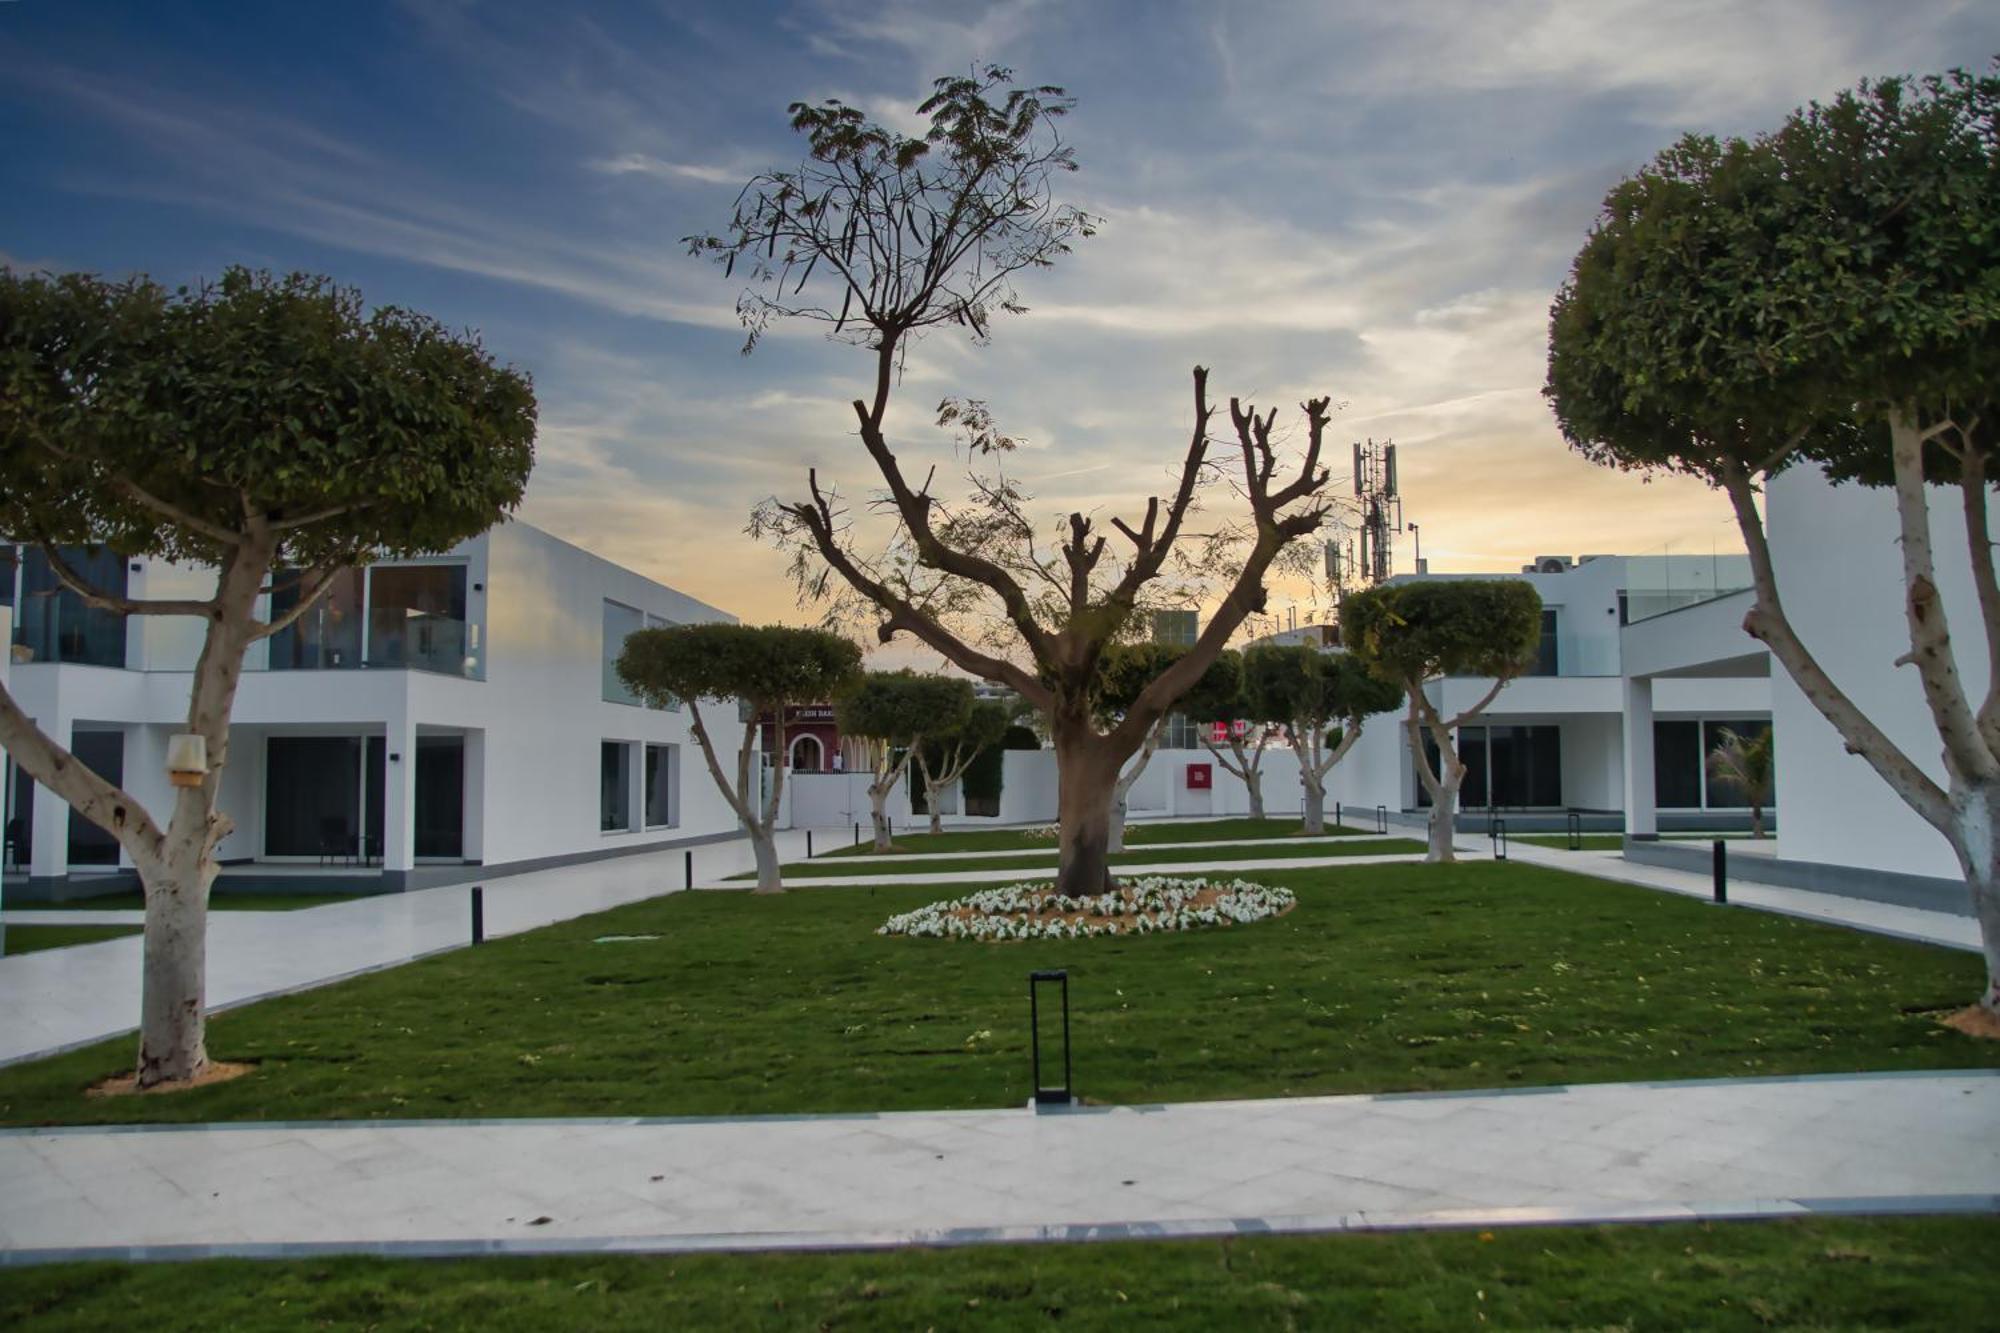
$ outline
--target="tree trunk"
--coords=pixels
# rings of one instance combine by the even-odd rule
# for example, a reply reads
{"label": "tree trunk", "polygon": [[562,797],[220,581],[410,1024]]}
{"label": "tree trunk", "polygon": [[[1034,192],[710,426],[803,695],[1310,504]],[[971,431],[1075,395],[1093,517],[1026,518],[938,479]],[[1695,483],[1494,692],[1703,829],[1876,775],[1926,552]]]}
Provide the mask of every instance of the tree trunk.
{"label": "tree trunk", "polygon": [[1116,783],[1121,757],[1115,756],[1103,737],[1097,736],[1084,721],[1068,727],[1055,727],[1059,791],[1059,864],[1056,881],[1056,891],[1073,897],[1106,893],[1112,888],[1108,860]]}
{"label": "tree trunk", "polygon": [[1300,774],[1303,791],[1303,809],[1302,830],[1305,835],[1317,835],[1325,833],[1324,783],[1311,767],[1303,767]]}
{"label": "tree trunk", "polygon": [[1440,781],[1432,794],[1432,804],[1425,863],[1454,863],[1456,859],[1453,841],[1459,788],[1458,775],[1454,774]]}
{"label": "tree trunk", "polygon": [[942,835],[943,827],[940,806],[941,790],[927,786],[926,798],[929,820],[929,832],[933,835]]}
{"label": "tree trunk", "polygon": [[749,831],[757,877],[755,892],[761,894],[782,893],[783,889],[780,870],[780,862],[772,831],[768,826],[752,827]]}
{"label": "tree trunk", "polygon": [[1988,971],[1987,982],[1979,1003],[1991,1016],[2000,1017],[2000,783],[1963,788],[1952,793],[1958,836],[1954,839],[1967,883],[1975,918],[1980,923],[1983,951]]}
{"label": "tree trunk", "polygon": [[870,790],[873,849],[878,852],[889,852],[892,847],[890,822],[886,813],[886,800],[889,789],[871,786]]}
{"label": "tree trunk", "polygon": [[1261,770],[1252,768],[1247,770],[1243,778],[1248,798],[1248,816],[1254,820],[1262,820],[1266,818],[1265,810],[1261,788]]}
{"label": "tree trunk", "polygon": [[197,844],[166,847],[167,860],[142,872],[145,908],[142,984],[141,1036],[136,1078],[140,1088],[190,1080],[209,1063],[205,1043],[205,940],[209,892],[218,866]]}
{"label": "tree trunk", "polygon": [[1752,838],[1761,839],[1765,837],[1765,829],[1762,805],[1753,805],[1751,809],[1752,829]]}

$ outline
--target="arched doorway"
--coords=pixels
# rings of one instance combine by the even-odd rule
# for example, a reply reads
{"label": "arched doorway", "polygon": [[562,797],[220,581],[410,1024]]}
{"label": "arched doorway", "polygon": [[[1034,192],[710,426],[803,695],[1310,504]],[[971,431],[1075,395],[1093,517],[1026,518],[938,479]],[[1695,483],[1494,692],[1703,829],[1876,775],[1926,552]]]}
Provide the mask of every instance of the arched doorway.
{"label": "arched doorway", "polygon": [[824,767],[824,750],[820,741],[815,735],[805,734],[795,738],[791,745],[790,766],[795,772],[820,772]]}

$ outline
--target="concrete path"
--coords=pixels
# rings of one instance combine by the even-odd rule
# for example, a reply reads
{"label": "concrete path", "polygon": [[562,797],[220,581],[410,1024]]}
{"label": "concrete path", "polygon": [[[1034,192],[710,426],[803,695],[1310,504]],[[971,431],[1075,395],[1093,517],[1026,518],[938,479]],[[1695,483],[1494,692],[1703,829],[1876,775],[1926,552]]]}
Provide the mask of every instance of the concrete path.
{"label": "concrete path", "polygon": [[1196,1103],[1040,1114],[1018,1110],[722,1120],[439,1122],[5,1131],[0,1138],[0,1261],[286,1253],[282,1247],[424,1253],[597,1249],[661,1250],[1092,1238],[1398,1226],[2000,1208],[2000,1075],[1980,1072],[1584,1086],[1503,1092]]}
{"label": "concrete path", "polygon": [[[1730,905],[1845,926],[1894,937],[1974,951],[1982,949],[1977,919],[1852,897],[1730,879],[1726,887]],[[1517,842],[1510,845],[1509,859],[1702,899],[1712,899],[1712,881],[1708,875],[1627,861],[1616,851],[1566,851]],[[1492,855],[1487,839],[1460,843],[1462,857],[1484,860]]]}
{"label": "concrete path", "polygon": [[[469,886],[449,886],[281,912],[211,912],[208,930],[208,1003],[217,1010],[367,972],[468,943],[470,934]],[[139,1014],[141,938],[135,937],[0,958],[0,1066],[133,1031]],[[621,857],[492,880],[485,887],[485,931],[491,938],[512,934],[684,888],[683,849]],[[740,839],[693,847],[697,884],[751,868],[749,844]],[[804,832],[779,834],[781,856],[803,857]],[[54,913],[26,912],[6,918],[11,924],[54,924]],[[89,920],[110,925],[114,913],[95,913]]]}

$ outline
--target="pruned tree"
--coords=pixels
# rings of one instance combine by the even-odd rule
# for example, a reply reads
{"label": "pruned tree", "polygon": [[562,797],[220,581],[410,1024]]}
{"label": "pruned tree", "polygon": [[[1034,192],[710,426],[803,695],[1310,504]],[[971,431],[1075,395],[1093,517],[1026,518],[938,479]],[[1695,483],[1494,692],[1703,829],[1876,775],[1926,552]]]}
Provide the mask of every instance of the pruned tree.
{"label": "pruned tree", "polygon": [[[1481,716],[1506,684],[1534,663],[1539,642],[1542,606],[1538,592],[1522,579],[1421,581],[1380,585],[1350,596],[1341,604],[1340,621],[1347,650],[1370,674],[1397,687],[1407,700],[1406,734],[1419,777],[1432,802],[1426,862],[1455,861],[1453,838],[1459,790],[1467,768],[1456,743],[1461,729]],[[1446,719],[1428,697],[1426,682],[1457,676],[1491,678],[1491,684],[1473,705]],[[1422,743],[1427,733],[1438,753],[1435,766]]]}
{"label": "pruned tree", "polygon": [[1707,768],[1711,782],[1734,788],[1751,810],[1752,836],[1761,840],[1765,835],[1763,814],[1774,795],[1774,731],[1768,725],[1753,736],[1746,737],[1732,728],[1721,728],[1718,740],[1707,756]]}
{"label": "pruned tree", "polygon": [[1297,762],[1302,790],[1302,831],[1310,836],[1325,833],[1325,794],[1329,776],[1360,740],[1367,718],[1396,709],[1403,701],[1401,690],[1372,674],[1355,655],[1302,645],[1254,647],[1244,654],[1244,694],[1253,714],[1283,722]]}
{"label": "pruned tree", "polygon": [[[1160,675],[1184,657],[1188,651],[1185,647],[1152,642],[1113,644],[1100,660],[1101,679],[1096,698],[1096,715],[1101,726],[1115,726]],[[1173,715],[1161,714],[1144,736],[1135,755],[1122,767],[1113,784],[1107,846],[1110,852],[1123,851],[1129,793],[1148,768]],[[1189,689],[1190,693],[1202,688],[1205,680],[1226,678],[1229,669],[1219,653],[1215,663]],[[1207,688],[1226,689],[1225,682]]]}
{"label": "pruned tree", "polygon": [[893,851],[892,832],[885,801],[905,776],[922,746],[932,737],[952,734],[967,721],[974,701],[968,682],[938,675],[922,675],[906,670],[866,672],[836,703],[836,716],[842,733],[875,742],[875,759],[869,787],[874,850],[881,852]]}
{"label": "pruned tree", "polygon": [[[451,333],[427,317],[388,306],[366,313],[359,294],[318,276],[282,277],[231,268],[216,283],[170,291],[143,277],[115,283],[84,274],[27,276],[0,269],[0,531],[40,546],[60,580],[89,606],[118,614],[199,617],[204,627],[180,752],[192,785],[178,785],[164,826],[129,793],[80,762],[0,690],[0,741],[25,773],[113,837],[135,865],[146,898],[138,1086],[148,1088],[194,1080],[208,1064],[205,1036],[205,917],[220,844],[234,826],[216,799],[230,754],[230,719],[246,650],[307,614],[341,569],[379,558],[441,552],[494,524],[519,502],[532,465],[536,405],[526,376],[496,364],[474,336]],[[216,569],[213,596],[178,600],[131,599],[92,585],[61,553],[78,544]],[[273,591],[295,592],[290,608],[275,616],[266,611]]]}
{"label": "pruned tree", "polygon": [[[1319,527],[1327,511],[1321,460],[1329,400],[1308,401],[1302,461],[1290,479],[1280,478],[1276,416],[1230,401],[1245,520],[1215,527],[1197,561],[1177,548],[1202,486],[1224,475],[1211,450],[1207,371],[1195,369],[1192,435],[1168,496],[1150,499],[1140,522],[1110,521],[1129,550],[1116,554],[1092,517],[1074,512],[1048,536],[1026,513],[1027,496],[1001,472],[974,475],[967,501],[949,505],[933,490],[934,468],[914,483],[889,444],[889,414],[899,367],[913,339],[931,327],[955,323],[983,342],[996,312],[1020,312],[1011,281],[1021,272],[1047,267],[1094,227],[1089,215],[1055,200],[1052,183],[1076,165],[1055,127],[1072,102],[1056,87],[1014,87],[1010,71],[993,67],[976,76],[941,79],[920,110],[930,128],[918,139],[872,123],[842,102],[792,106],[792,124],[809,142],[802,166],[753,178],[723,234],[688,238],[693,253],[747,266],[755,287],[738,303],[753,344],[777,317],[813,320],[872,354],[871,391],[852,403],[860,438],[883,489],[872,507],[890,528],[879,549],[864,541],[845,500],[810,471],[805,498],[762,506],[751,529],[794,551],[803,596],[816,602],[842,584],[868,605],[884,642],[908,633],[966,672],[1008,686],[1046,717],[1060,768],[1061,892],[1105,891],[1112,794],[1120,769],[1266,596],[1264,579],[1292,542]],[[1208,625],[1186,658],[1159,676],[1114,726],[1101,730],[1092,709],[1099,660],[1158,591],[1159,581],[1189,570],[1201,577],[1225,570]],[[939,419],[964,431],[968,465],[994,465],[1014,444],[979,401],[946,401]]]}
{"label": "pruned tree", "polygon": [[[1727,493],[1748,553],[1755,599],[1743,629],[1763,643],[1847,746],[1954,849],[1982,932],[1989,980],[1979,1003],[2000,1014],[2000,638],[2000,591],[1988,514],[2000,420],[2000,310],[1993,297],[2000,247],[2000,78],[1955,71],[1939,78],[1879,80],[1792,114],[1778,130],[1751,141],[1688,136],[1612,191],[1552,308],[1547,396],[1572,447],[1606,466],[1694,474]],[[1766,480],[1801,460],[1822,466],[1834,478],[1892,490],[1900,533],[1906,642],[1896,664],[1912,667],[1942,748],[1941,777],[1910,756],[1834,680],[1788,618],[1757,497]],[[1940,551],[1932,537],[1932,488],[1950,488],[1963,515],[1986,693],[1970,698],[1939,585]]]}
{"label": "pruned tree", "polygon": [[[943,833],[941,803],[943,796],[961,781],[970,765],[986,750],[1001,743],[1014,714],[1004,701],[973,700],[957,727],[936,732],[917,751],[917,765],[924,786],[930,833]],[[971,693],[969,684],[959,681],[969,697]]]}
{"label": "pruned tree", "polygon": [[[824,631],[791,627],[707,623],[646,628],[628,634],[616,667],[619,677],[649,704],[664,707],[680,700],[689,710],[691,732],[714,780],[750,839],[757,877],[756,893],[777,893],[784,889],[774,837],[788,761],[785,719],[789,707],[834,699],[849,687],[860,670],[861,651],[852,641]],[[741,700],[743,728],[733,779],[724,771],[700,701]],[[774,717],[774,744],[766,783],[756,755],[761,713]]]}
{"label": "pruned tree", "polygon": [[[1270,719],[1259,717],[1245,689],[1243,654],[1231,649],[1218,656],[1217,663],[1181,700],[1180,711],[1202,730],[1199,740],[1223,770],[1230,773],[1245,785],[1249,818],[1264,819],[1266,814],[1261,784],[1263,760],[1271,734]],[[1220,727],[1223,737],[1219,742],[1207,729]],[[1238,723],[1248,724],[1239,732]]]}

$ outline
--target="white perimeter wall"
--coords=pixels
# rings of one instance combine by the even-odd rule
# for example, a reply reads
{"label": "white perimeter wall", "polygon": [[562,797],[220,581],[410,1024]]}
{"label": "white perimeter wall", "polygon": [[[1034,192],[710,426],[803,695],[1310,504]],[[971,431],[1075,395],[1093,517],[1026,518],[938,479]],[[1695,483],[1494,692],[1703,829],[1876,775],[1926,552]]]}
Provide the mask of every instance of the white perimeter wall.
{"label": "white perimeter wall", "polygon": [[[1831,485],[1817,468],[1786,470],[1769,487],[1767,520],[1780,592],[1796,630],[1837,684],[1916,763],[1942,784],[1941,744],[1913,668],[1892,665],[1908,648],[1898,528],[1892,490]],[[1847,753],[1837,734],[1774,661],[1773,708],[1779,781],[1785,804],[1778,851],[1787,858],[1957,879],[1961,870],[1944,837],[1918,818],[1859,757]],[[1932,487],[1930,513],[1939,584],[1966,693],[1976,704],[1988,687],[1988,670],[1957,491]]]}

